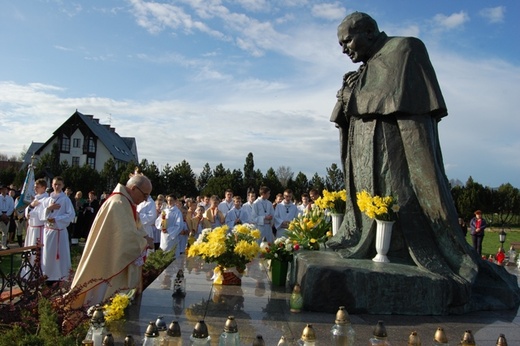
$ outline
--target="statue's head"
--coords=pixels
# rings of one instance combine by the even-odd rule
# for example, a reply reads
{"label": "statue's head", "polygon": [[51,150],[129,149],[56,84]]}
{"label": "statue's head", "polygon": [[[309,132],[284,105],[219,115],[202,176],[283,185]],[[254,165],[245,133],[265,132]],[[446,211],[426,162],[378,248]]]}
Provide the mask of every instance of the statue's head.
{"label": "statue's head", "polygon": [[375,20],[367,14],[360,12],[355,12],[347,16],[346,16],[338,27],[338,40],[343,49],[343,53],[348,55],[354,63],[365,62],[370,58],[370,49],[380,32],[379,31],[378,26]]}

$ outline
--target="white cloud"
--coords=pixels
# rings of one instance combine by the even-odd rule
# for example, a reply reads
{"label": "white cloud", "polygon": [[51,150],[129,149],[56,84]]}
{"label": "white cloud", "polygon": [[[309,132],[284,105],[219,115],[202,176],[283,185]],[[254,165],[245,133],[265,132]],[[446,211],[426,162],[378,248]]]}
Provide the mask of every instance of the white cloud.
{"label": "white cloud", "polygon": [[72,3],[66,2],[60,2],[61,7],[60,11],[70,17],[74,17],[81,13],[83,9],[81,5],[80,4],[71,2]]}
{"label": "white cloud", "polygon": [[342,20],[346,15],[346,10],[341,3],[337,2],[332,3],[327,3],[317,4],[312,6],[312,15],[316,17],[325,19],[330,20]]}
{"label": "white cloud", "polygon": [[256,11],[258,12],[263,11],[267,11],[270,7],[269,2],[265,0],[235,0],[235,2],[239,4],[245,9],[249,11]]}
{"label": "white cloud", "polygon": [[479,15],[486,19],[491,23],[499,23],[504,21],[505,12],[506,10],[505,6],[497,6],[499,7],[489,8],[485,8],[480,11],[479,10]]}
{"label": "white cloud", "polygon": [[437,27],[437,30],[443,31],[446,30],[451,30],[455,28],[459,27],[470,20],[469,16],[466,12],[462,11],[458,13],[454,13],[448,16],[443,14],[439,14],[435,15],[433,19],[434,23]]}
{"label": "white cloud", "polygon": [[58,45],[54,45],[54,48],[58,50],[67,51],[73,51],[73,49]]}
{"label": "white cloud", "polygon": [[133,13],[136,18],[138,25],[144,28],[151,33],[156,34],[162,31],[166,28],[175,29],[181,28],[187,33],[191,33],[195,29],[201,32],[204,32],[214,37],[222,38],[226,37],[219,31],[210,29],[207,25],[200,21],[194,20],[183,8],[169,4],[153,2],[147,2],[139,0],[130,0],[133,7]]}

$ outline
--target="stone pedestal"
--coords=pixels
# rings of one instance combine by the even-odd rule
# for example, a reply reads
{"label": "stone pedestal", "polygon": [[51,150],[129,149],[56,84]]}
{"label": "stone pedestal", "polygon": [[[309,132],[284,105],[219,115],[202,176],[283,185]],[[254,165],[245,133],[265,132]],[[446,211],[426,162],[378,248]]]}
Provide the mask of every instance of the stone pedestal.
{"label": "stone pedestal", "polygon": [[[458,306],[448,306],[451,292],[449,280],[439,275],[421,269],[414,265],[395,263],[380,263],[367,259],[344,259],[332,251],[303,251],[297,255],[292,280],[300,284],[303,298],[305,310],[335,313],[339,306],[345,306],[349,314],[391,314],[414,315],[438,315],[459,314],[471,311],[512,309],[518,301],[517,293],[506,286],[500,287],[486,280],[473,287],[470,300]],[[496,299],[496,295],[503,296],[502,300]]]}

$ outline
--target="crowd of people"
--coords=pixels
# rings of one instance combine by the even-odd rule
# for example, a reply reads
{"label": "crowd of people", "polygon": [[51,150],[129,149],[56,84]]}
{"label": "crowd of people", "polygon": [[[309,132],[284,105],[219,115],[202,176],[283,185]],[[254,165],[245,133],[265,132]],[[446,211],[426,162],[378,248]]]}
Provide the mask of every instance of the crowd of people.
{"label": "crowd of people", "polygon": [[[17,197],[14,189],[1,185],[0,189],[2,250],[15,240],[22,246],[42,245],[41,267],[49,285],[67,279],[71,268],[70,245],[76,245],[81,238],[86,242],[84,252],[72,283],[72,288],[86,286],[76,300],[76,307],[89,302],[102,302],[122,287],[139,287],[142,265],[148,253],[156,250],[173,251],[178,258],[201,233],[203,229],[227,225],[231,230],[236,224],[253,223],[261,232],[261,239],[272,243],[275,238],[286,235],[290,222],[310,208],[320,195],[316,188],[302,194],[300,200],[296,200],[290,188],[278,193],[271,203],[271,188],[262,185],[257,192],[249,191],[244,201],[230,189],[224,191],[222,200],[216,195],[178,198],[175,194],[159,194],[154,200],[150,194],[152,190],[151,182],[144,175],[136,174],[130,178],[126,185],[118,185],[112,194],[103,193],[99,201],[94,191],[88,192],[88,198],[84,200],[82,192],[78,190],[73,196],[71,188],[64,189],[65,183],[61,177],[55,177],[49,187],[45,179],[36,180],[34,186],[35,196],[30,205],[23,209],[16,211]],[[482,241],[486,224],[478,210],[470,225],[474,246],[477,252],[481,251]],[[94,279],[97,284],[87,284]],[[22,243],[22,234],[26,237]]]}
{"label": "crowd of people", "polygon": [[[35,197],[29,205],[16,210],[17,198],[15,190],[2,185],[0,189],[2,249],[7,249],[16,234],[19,246],[42,245],[40,267],[49,285],[69,278],[71,266],[70,247],[79,244],[80,239],[85,242],[85,248],[73,280],[72,287],[85,286],[75,305],[80,305],[87,301],[101,302],[113,293],[109,287],[137,287],[143,263],[148,253],[156,250],[175,251],[176,257],[182,255],[203,229],[226,225],[231,229],[237,224],[252,223],[261,231],[262,239],[272,242],[277,237],[285,235],[291,221],[312,206],[314,200],[320,196],[316,189],[303,194],[300,201],[295,200],[290,188],[277,195],[272,203],[270,199],[271,191],[266,185],[259,188],[258,193],[250,191],[244,201],[230,189],[223,191],[223,199],[216,195],[178,198],[175,194],[158,194],[155,200],[151,197],[152,185],[148,178],[140,174],[134,174],[125,185],[118,185],[112,194],[103,193],[98,201],[95,191],[89,191],[86,200],[81,190],[74,193],[70,187],[65,188],[63,177],[56,176],[49,187],[45,179],[37,179],[34,184]],[[12,235],[9,231],[13,216],[17,227]],[[98,283],[89,286],[88,282],[97,279]],[[121,204],[130,204],[128,209]]]}
{"label": "crowd of people", "polygon": [[[174,248],[177,256],[184,253],[189,243],[197,239],[203,229],[209,228],[213,229],[217,227],[227,225],[230,230],[237,224],[250,223],[256,225],[261,232],[263,238],[271,242],[277,237],[285,235],[290,222],[313,205],[308,193],[304,193],[299,202],[293,199],[293,192],[288,188],[276,198],[274,202],[269,201],[271,190],[265,186],[259,188],[258,198],[256,193],[251,190],[248,194],[245,202],[230,189],[224,191],[222,201],[218,195],[177,198],[174,194],[165,195],[159,194],[154,202],[150,196],[136,207],[140,219],[149,237],[154,238],[154,248],[168,251]],[[318,191],[312,190],[313,197],[319,198]]]}

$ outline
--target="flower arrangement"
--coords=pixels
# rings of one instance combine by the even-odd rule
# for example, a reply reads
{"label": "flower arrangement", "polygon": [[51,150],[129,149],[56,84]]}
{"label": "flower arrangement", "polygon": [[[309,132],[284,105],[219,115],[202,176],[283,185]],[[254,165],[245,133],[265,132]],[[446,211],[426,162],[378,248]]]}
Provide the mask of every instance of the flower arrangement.
{"label": "flower arrangement", "polygon": [[318,198],[315,203],[319,208],[328,210],[334,214],[345,214],[347,194],[345,189],[338,191],[334,191],[330,192],[326,189],[322,191],[323,196]]}
{"label": "flower arrangement", "polygon": [[245,270],[246,265],[259,254],[260,248],[257,242],[261,235],[260,231],[250,224],[236,225],[230,232],[228,226],[223,226],[212,229],[208,228],[203,230],[197,239],[188,250],[188,257],[200,256],[205,261],[209,263],[213,262],[225,268],[229,268],[236,267],[239,272]]}
{"label": "flower arrangement", "polygon": [[135,288],[126,293],[119,293],[114,296],[110,299],[110,303],[103,306],[104,309],[105,321],[107,324],[111,322],[119,320],[123,318],[125,313],[125,309],[129,306],[130,302],[132,301],[135,294]]}
{"label": "flower arrangement", "polygon": [[361,212],[365,213],[369,218],[376,219],[386,221],[393,221],[397,215],[399,210],[399,206],[395,198],[391,196],[373,196],[365,190],[361,191],[356,194],[357,200],[357,204]]}
{"label": "flower arrangement", "polygon": [[283,236],[279,238],[276,238],[272,244],[268,242],[268,246],[262,249],[262,256],[267,259],[276,259],[281,261],[286,262],[292,261],[293,255],[294,252],[299,250],[300,246],[296,242],[296,245],[290,238]]}
{"label": "flower arrangement", "polygon": [[324,243],[332,235],[330,218],[326,215],[324,210],[317,206],[318,207],[313,208],[305,213],[300,215],[289,224],[287,235],[290,240],[304,249],[315,250],[319,250],[319,243]]}

